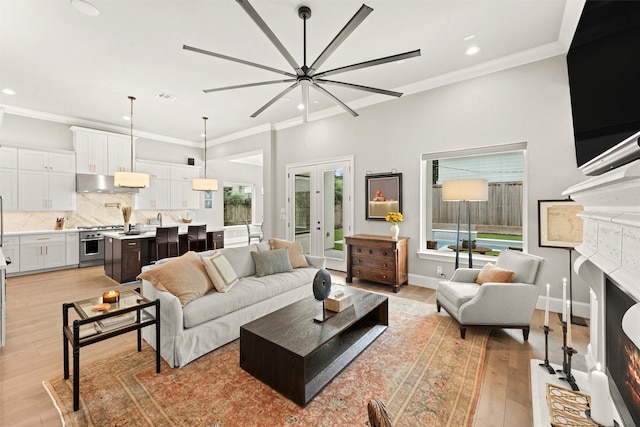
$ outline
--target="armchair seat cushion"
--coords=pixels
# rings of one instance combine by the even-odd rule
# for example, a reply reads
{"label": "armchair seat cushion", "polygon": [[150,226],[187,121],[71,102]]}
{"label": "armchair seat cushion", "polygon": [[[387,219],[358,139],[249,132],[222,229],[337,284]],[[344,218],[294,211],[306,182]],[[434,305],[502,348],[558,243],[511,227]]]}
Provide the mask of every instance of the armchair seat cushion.
{"label": "armchair seat cushion", "polygon": [[455,283],[447,282],[440,282],[438,290],[438,296],[445,299],[455,306],[459,307],[476,296],[481,286],[476,283],[467,283],[459,282]]}

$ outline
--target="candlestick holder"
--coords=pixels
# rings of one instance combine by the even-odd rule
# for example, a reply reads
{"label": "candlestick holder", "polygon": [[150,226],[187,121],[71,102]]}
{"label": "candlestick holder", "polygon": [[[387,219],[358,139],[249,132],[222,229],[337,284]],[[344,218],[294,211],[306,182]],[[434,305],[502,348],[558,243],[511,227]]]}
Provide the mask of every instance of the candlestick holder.
{"label": "candlestick holder", "polygon": [[575,379],[571,373],[571,361],[573,354],[577,354],[577,351],[571,347],[567,347],[566,344],[563,348],[567,360],[566,367],[566,371],[563,371],[564,377],[560,377],[561,380],[565,380],[570,384],[572,391],[579,391],[579,388],[575,381]]}
{"label": "candlestick holder", "polygon": [[[562,373],[566,374],[568,372],[567,363],[567,355],[566,351],[563,351],[563,359],[562,368],[561,370],[557,370],[557,373]],[[565,349],[567,345],[566,336],[567,338],[567,323],[563,321],[561,321],[562,330],[563,334],[563,344],[562,348]]]}
{"label": "candlestick holder", "polygon": [[548,370],[549,374],[555,375],[556,371],[555,370],[550,364],[548,358],[548,338],[549,332],[552,332],[553,330],[549,328],[550,327],[545,325],[540,328],[543,329],[545,336],[545,357],[544,362],[539,364],[540,366],[544,367]]}

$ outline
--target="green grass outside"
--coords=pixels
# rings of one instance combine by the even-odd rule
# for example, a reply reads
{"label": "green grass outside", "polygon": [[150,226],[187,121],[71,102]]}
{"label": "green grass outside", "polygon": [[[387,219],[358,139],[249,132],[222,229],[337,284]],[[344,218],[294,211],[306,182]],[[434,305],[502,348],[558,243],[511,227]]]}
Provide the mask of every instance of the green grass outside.
{"label": "green grass outside", "polygon": [[334,245],[333,249],[341,251],[343,250],[343,242],[342,244],[343,237],[343,229],[336,229],[334,230],[335,236],[335,242],[339,241],[341,243],[334,243]]}
{"label": "green grass outside", "polygon": [[522,241],[522,235],[514,235],[494,234],[478,233],[476,238],[503,240],[507,240]]}

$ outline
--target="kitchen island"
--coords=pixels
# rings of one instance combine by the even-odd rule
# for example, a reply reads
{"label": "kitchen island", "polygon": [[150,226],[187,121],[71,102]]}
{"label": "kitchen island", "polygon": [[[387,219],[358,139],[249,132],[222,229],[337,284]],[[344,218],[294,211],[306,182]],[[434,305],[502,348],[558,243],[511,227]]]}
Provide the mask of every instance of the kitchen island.
{"label": "kitchen island", "polygon": [[[141,270],[142,266],[148,265],[156,260],[155,228],[143,230],[138,234],[126,234],[122,232],[104,232],[105,243],[104,248],[105,257],[104,264],[105,274],[117,282],[122,283],[134,281]],[[207,231],[207,249],[219,249],[224,247],[224,230]],[[188,225],[179,225],[179,254],[181,255],[188,251],[187,238]],[[161,258],[165,255],[161,253]]]}

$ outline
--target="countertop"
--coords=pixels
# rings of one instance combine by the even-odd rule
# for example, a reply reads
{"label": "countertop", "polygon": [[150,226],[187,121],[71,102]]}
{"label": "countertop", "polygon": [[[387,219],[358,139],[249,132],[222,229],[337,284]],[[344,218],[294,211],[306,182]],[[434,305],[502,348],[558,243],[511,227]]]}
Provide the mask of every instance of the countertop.
{"label": "countertop", "polygon": [[80,231],[76,228],[68,228],[70,229],[56,230],[51,229],[49,230],[41,230],[25,231],[21,231],[5,232],[4,234],[5,238],[8,237],[25,236],[29,235],[50,234],[59,234],[77,233]]}
{"label": "countertop", "polygon": [[[113,238],[123,240],[134,239],[151,238],[155,238],[156,231],[155,231],[158,226],[154,226],[144,225],[143,230],[140,234],[132,234],[128,235],[121,231],[105,231],[101,233],[105,237]],[[173,224],[167,224],[163,227],[169,227],[176,226],[180,227],[178,231],[179,235],[183,235],[187,234],[188,230],[188,226],[193,225],[205,225],[198,223],[177,223]],[[214,230],[207,230],[208,232]]]}

